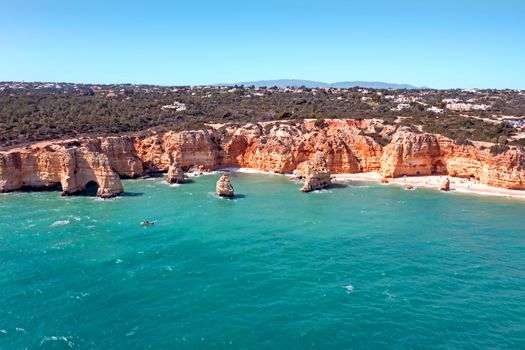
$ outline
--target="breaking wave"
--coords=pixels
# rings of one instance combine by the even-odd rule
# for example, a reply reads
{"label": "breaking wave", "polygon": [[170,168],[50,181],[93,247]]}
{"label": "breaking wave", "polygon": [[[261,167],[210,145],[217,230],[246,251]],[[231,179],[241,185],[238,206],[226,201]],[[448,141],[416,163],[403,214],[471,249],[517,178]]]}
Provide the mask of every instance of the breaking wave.
{"label": "breaking wave", "polygon": [[64,226],[70,224],[70,220],[59,220],[54,222],[49,226],[53,227],[55,227]]}

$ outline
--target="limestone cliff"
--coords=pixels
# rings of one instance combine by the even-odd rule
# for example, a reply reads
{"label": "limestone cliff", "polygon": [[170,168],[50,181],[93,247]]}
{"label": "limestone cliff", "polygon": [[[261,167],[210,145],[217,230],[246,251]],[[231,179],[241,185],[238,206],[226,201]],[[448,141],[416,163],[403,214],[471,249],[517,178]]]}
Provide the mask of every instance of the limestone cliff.
{"label": "limestone cliff", "polygon": [[384,149],[381,165],[381,172],[383,176],[388,177],[412,176],[436,174],[467,178],[474,178],[485,184],[503,188],[525,190],[525,153],[518,149],[511,149],[499,155],[492,155],[488,149],[479,148],[473,145],[456,145],[452,140],[440,135],[413,132],[402,127],[393,137],[391,142]]}
{"label": "limestone cliff", "polygon": [[106,198],[120,194],[123,190],[119,175],[113,169],[108,158],[105,154],[90,151],[87,147],[81,147],[76,143],[71,144],[61,143],[47,145],[43,147],[31,147],[0,153],[0,192],[4,192],[24,188],[47,188],[60,186],[64,195],[74,194],[84,191],[88,183],[95,182],[99,187],[96,195]]}
{"label": "limestone cliff", "polygon": [[143,162],[146,171],[167,171],[171,158],[185,169],[201,166],[207,169],[215,169],[223,167],[242,167],[253,168],[280,173],[291,173],[298,164],[307,160],[314,154],[319,151],[325,155],[330,171],[342,173],[351,173],[379,170],[382,148],[371,138],[361,134],[358,122],[351,120],[332,120],[327,122],[327,126],[322,128],[315,126],[313,121],[299,122],[297,124],[270,122],[240,126],[228,125],[214,125],[205,130],[158,134],[145,137],[135,137],[134,144],[136,153]]}
{"label": "limestone cliff", "polygon": [[312,120],[300,121],[269,122],[241,125],[230,124],[210,125],[202,130],[93,138],[82,138],[70,141],[40,143],[29,147],[0,152],[0,191],[5,192],[23,188],[46,188],[60,185],[64,194],[81,192],[90,181],[96,182],[99,186],[99,195],[104,197],[116,195],[122,191],[120,177],[135,178],[150,172],[167,172],[171,164],[178,164],[183,170],[196,169],[213,170],[228,167],[246,167],[281,173],[291,173],[302,163],[311,159],[318,153],[325,159],[327,171],[334,173],[352,173],[378,171],[386,178],[391,177],[438,174],[475,178],[488,185],[514,189],[525,189],[525,154],[517,149],[511,149],[499,155],[492,155],[488,150],[473,146],[457,145],[451,140],[439,135],[411,131],[406,128],[399,128],[392,136],[391,142],[383,147],[364,133],[370,133],[371,125],[369,121],[347,120],[327,120],[321,125]]}
{"label": "limestone cliff", "polygon": [[441,173],[443,170],[438,159],[440,155],[440,147],[436,136],[431,134],[417,134],[412,132],[407,128],[401,128],[393,137],[390,143],[385,147],[381,163],[381,171],[385,177],[398,177],[403,176],[430,175],[434,173]]}

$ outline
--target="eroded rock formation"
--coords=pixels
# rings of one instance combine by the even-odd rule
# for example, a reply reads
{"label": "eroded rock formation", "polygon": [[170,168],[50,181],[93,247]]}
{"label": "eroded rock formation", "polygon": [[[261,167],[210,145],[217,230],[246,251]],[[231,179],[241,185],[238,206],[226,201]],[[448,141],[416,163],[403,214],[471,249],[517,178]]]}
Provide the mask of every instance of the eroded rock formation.
{"label": "eroded rock formation", "polygon": [[441,191],[450,191],[450,182],[449,178],[445,178],[445,179],[441,185],[440,188]]}
{"label": "eroded rock formation", "polygon": [[46,188],[61,185],[64,195],[83,191],[87,183],[93,181],[99,185],[99,195],[107,197],[123,192],[119,177],[134,178],[150,172],[167,172],[172,164],[176,163],[184,170],[211,170],[230,167],[254,168],[279,173],[291,173],[307,161],[313,159],[318,152],[324,156],[327,171],[334,173],[353,173],[377,171],[385,178],[436,174],[478,179],[482,183],[499,187],[514,189],[525,189],[525,154],[515,147],[498,155],[491,154],[489,150],[471,145],[456,145],[453,141],[443,136],[413,131],[403,127],[394,132],[395,128],[391,126],[387,129],[392,142],[383,147],[367,134],[373,133],[376,125],[369,121],[347,120],[326,120],[321,126],[312,120],[294,122],[290,121],[255,123],[240,126],[231,124],[210,125],[203,130],[176,132],[156,133],[94,138],[82,138],[70,141],[40,143],[27,147],[0,152],[0,191],[5,192],[23,188]]}
{"label": "eroded rock formation", "polygon": [[325,188],[331,185],[331,175],[328,169],[326,160],[321,152],[317,152],[311,159],[300,164],[299,165],[297,170],[301,177],[304,178],[304,184],[300,191],[304,192],[309,192]]}
{"label": "eroded rock formation", "polygon": [[99,197],[107,198],[120,194],[123,190],[119,175],[113,169],[106,154],[93,152],[86,147],[81,147],[76,143],[63,143],[61,144],[52,144],[41,147],[20,149],[0,154],[0,192],[4,192],[24,188],[40,188],[61,187],[63,196],[82,192],[90,182],[95,182],[99,187],[97,193]]}
{"label": "eroded rock formation", "polygon": [[216,194],[221,197],[234,197],[234,189],[230,182],[228,174],[223,174],[219,179],[216,184]]}
{"label": "eroded rock formation", "polygon": [[391,177],[427,175],[447,175],[465,178],[472,178],[490,186],[521,190],[525,190],[525,156],[524,152],[516,148],[508,150],[498,155],[491,154],[489,149],[468,145],[456,145],[453,140],[440,135],[424,133],[416,133],[405,128],[401,128],[394,135],[391,142],[385,147],[381,161],[381,172],[384,177]]}
{"label": "eroded rock formation", "polygon": [[168,170],[167,177],[166,181],[171,184],[181,184],[185,182],[186,180],[186,176],[183,171],[181,167],[177,163],[173,163],[175,164],[170,165]]}
{"label": "eroded rock formation", "polygon": [[209,170],[228,167],[240,167],[253,168],[280,173],[290,173],[302,162],[310,159],[312,155],[319,151],[325,155],[329,169],[337,173],[350,173],[379,170],[382,152],[382,148],[370,137],[362,135],[360,127],[361,122],[350,120],[329,120],[324,128],[316,127],[314,121],[308,121],[291,124],[287,122],[270,122],[240,126],[230,125],[211,125],[206,130],[188,131],[177,133],[156,134],[144,137],[135,137],[134,144],[137,156],[143,161],[145,171],[167,171],[171,158],[185,169],[200,167]]}

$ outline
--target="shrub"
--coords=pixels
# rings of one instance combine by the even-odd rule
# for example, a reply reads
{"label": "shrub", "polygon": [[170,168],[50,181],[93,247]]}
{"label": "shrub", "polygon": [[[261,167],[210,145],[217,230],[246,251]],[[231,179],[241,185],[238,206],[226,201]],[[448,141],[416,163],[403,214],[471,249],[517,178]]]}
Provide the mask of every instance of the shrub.
{"label": "shrub", "polygon": [[389,144],[391,140],[382,136],[378,133],[372,133],[368,134],[362,133],[362,135],[368,136],[372,138],[372,139],[383,147],[384,147]]}
{"label": "shrub", "polygon": [[326,125],[325,119],[324,118],[320,118],[315,120],[314,125],[319,128],[324,128]]}
{"label": "shrub", "polygon": [[[462,140],[488,141],[497,144],[505,144],[511,133],[516,131],[510,126],[462,116],[457,112],[447,110],[438,115],[418,108],[397,111],[390,110],[396,105],[391,101],[374,95],[372,104],[360,102],[363,95],[358,88],[348,89],[339,93],[341,98],[335,98],[331,93],[311,93],[308,88],[301,92],[290,92],[269,88],[260,90],[256,95],[240,86],[234,94],[214,89],[192,90],[188,87],[170,87],[123,85],[101,85],[61,84],[61,88],[36,89],[33,83],[20,83],[26,88],[14,89],[1,83],[0,94],[0,147],[47,139],[69,137],[77,135],[103,135],[127,132],[136,132],[156,128],[176,131],[201,128],[206,123],[238,122],[242,124],[275,120],[317,118],[315,125],[320,128],[325,124],[322,118],[336,116],[347,118],[379,118],[387,125],[422,126],[424,131],[442,134],[460,143],[467,142]],[[506,115],[522,115],[525,110],[525,95],[511,91],[487,90],[482,92],[488,104],[495,97],[504,102],[494,107]],[[458,90],[428,91],[426,99],[439,108],[442,99],[452,97],[467,98],[469,94]],[[172,105],[174,101],[186,104],[187,110],[161,109],[166,105]],[[383,145],[387,142],[379,136],[370,136]],[[490,118],[494,111],[486,111],[486,116]],[[399,93],[384,90],[383,94],[395,94]],[[248,94],[253,94],[252,98],[243,98]],[[525,141],[516,141],[512,145],[517,145]],[[109,97],[109,91],[115,92]]]}
{"label": "shrub", "polygon": [[474,144],[471,141],[466,138],[462,137],[460,137],[456,139],[455,142],[456,145],[467,146],[471,146]]}
{"label": "shrub", "polygon": [[525,138],[521,138],[523,139],[514,140],[509,143],[509,144],[514,146],[525,147]]}
{"label": "shrub", "polygon": [[509,146],[500,144],[496,144],[491,147],[490,148],[490,153],[494,155],[498,155],[503,153],[509,150]]}

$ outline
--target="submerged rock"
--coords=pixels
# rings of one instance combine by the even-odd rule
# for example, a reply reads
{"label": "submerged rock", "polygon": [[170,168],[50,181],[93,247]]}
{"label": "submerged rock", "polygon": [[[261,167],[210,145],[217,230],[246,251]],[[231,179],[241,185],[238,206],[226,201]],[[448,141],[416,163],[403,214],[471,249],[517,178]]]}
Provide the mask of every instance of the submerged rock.
{"label": "submerged rock", "polygon": [[446,178],[442,184],[440,188],[441,191],[449,191],[450,189],[450,182],[449,178]]}
{"label": "submerged rock", "polygon": [[171,184],[180,184],[184,183],[186,179],[186,175],[183,172],[182,168],[176,163],[169,166],[168,172],[166,181]]}
{"label": "submerged rock", "polygon": [[308,192],[325,188],[331,185],[331,175],[327,165],[326,159],[324,158],[323,154],[318,152],[310,160],[305,162],[301,165],[300,170],[301,176],[304,176],[305,180],[303,187],[301,189],[302,192]]}
{"label": "submerged rock", "polygon": [[216,187],[216,194],[221,197],[233,197],[234,195],[234,191],[233,187],[230,182],[228,174],[223,174],[217,182]]}

